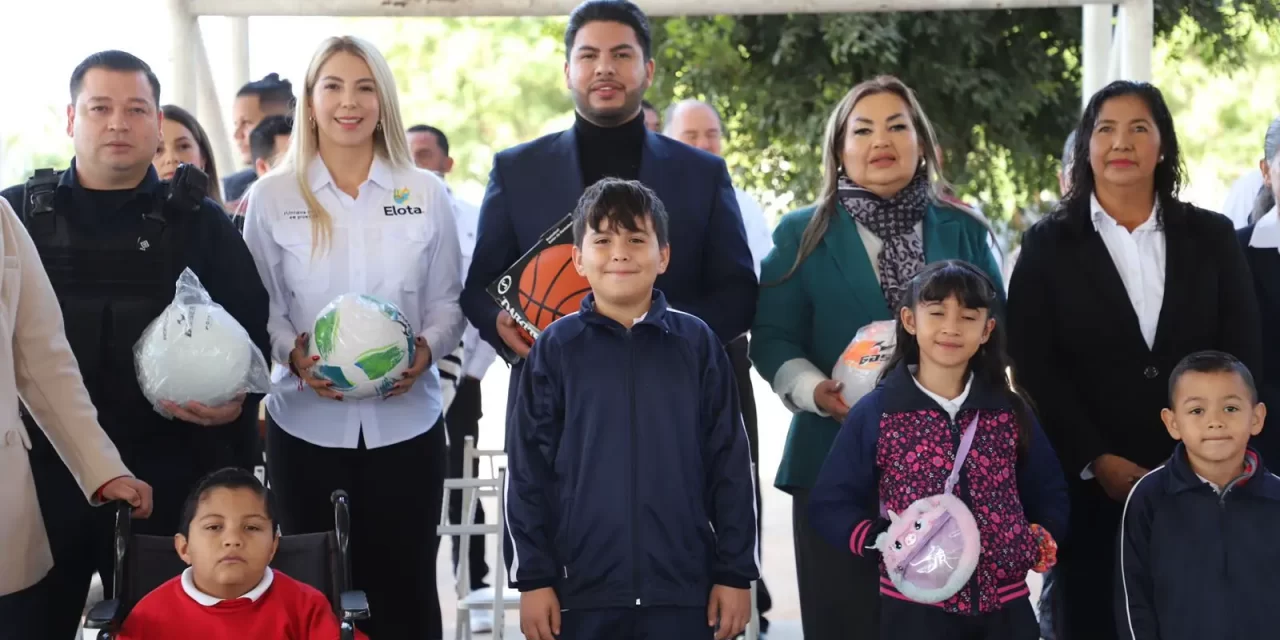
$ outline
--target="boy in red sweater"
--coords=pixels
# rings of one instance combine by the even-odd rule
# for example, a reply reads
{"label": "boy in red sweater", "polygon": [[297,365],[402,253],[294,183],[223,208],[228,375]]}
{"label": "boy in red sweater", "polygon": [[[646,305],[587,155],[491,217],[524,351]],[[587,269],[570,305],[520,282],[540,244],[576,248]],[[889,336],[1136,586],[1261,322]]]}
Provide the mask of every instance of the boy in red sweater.
{"label": "boy in red sweater", "polygon": [[[277,549],[279,538],[264,487],[252,473],[230,467],[213,473],[202,480],[186,501],[180,533],[174,536],[176,551],[189,566],[180,576],[169,580],[139,601],[127,618],[118,637],[124,640],[337,640],[340,626],[328,600],[321,592],[268,567]],[[367,638],[357,631],[357,638]]]}

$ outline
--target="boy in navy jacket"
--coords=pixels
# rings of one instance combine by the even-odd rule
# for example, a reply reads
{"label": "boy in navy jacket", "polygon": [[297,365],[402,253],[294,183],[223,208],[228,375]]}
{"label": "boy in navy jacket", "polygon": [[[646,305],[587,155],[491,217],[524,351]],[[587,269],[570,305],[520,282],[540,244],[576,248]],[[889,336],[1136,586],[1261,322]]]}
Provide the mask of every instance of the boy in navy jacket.
{"label": "boy in navy jacket", "polygon": [[1170,435],[1180,442],[1171,459],[1136,482],[1126,502],[1120,533],[1116,616],[1120,637],[1126,640],[1237,640],[1280,637],[1280,548],[1276,536],[1280,528],[1280,479],[1267,471],[1258,453],[1247,445],[1250,437],[1261,432],[1267,408],[1259,402],[1252,374],[1238,359],[1225,353],[1206,351],[1185,357],[1170,375],[1170,407],[1161,413]]}
{"label": "boy in navy jacket", "polygon": [[507,534],[514,550],[508,560],[512,585],[521,591],[521,631],[531,640],[637,638],[734,638],[750,618],[749,584],[759,576],[754,484],[732,369],[716,334],[697,317],[671,309],[653,283],[668,263],[667,215],[659,199],[639,182],[604,179],[586,190],[574,213],[574,265],[593,287],[579,311],[555,322],[537,338],[523,370],[509,426],[508,451]]}

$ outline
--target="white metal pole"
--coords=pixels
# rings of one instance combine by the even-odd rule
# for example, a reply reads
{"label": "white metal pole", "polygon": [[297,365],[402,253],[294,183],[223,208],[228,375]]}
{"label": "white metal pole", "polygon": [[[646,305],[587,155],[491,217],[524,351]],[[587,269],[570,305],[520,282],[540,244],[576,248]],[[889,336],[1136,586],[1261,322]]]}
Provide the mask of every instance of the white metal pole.
{"label": "white metal pole", "polygon": [[1121,6],[1122,23],[1124,36],[1123,43],[1124,54],[1121,69],[1121,78],[1128,80],[1150,82],[1152,75],[1152,55],[1154,43],[1154,0],[1126,0]]}
{"label": "white metal pole", "polygon": [[193,35],[198,29],[195,15],[188,11],[188,0],[168,0],[171,22],[171,54],[173,74],[173,87],[172,98],[163,102],[179,105],[188,110],[195,110],[197,96],[197,71],[195,67],[195,56],[193,48]]}
{"label": "white metal pole", "polygon": [[[188,0],[191,11],[197,15],[245,16],[258,15],[351,17],[358,16],[407,17],[412,16],[564,16],[571,12],[582,0],[232,0]],[[872,12],[1007,9],[1080,6],[1087,4],[1108,3],[1115,0],[701,0],[695,3],[684,0],[638,0],[637,4],[650,16],[730,14],[735,15],[806,13]]]}
{"label": "white metal pole", "polygon": [[243,86],[250,81],[250,60],[249,17],[231,17],[230,22],[230,28],[231,51],[233,90],[237,91]]}
{"label": "white metal pole", "polygon": [[1092,95],[1106,84],[1109,74],[1108,64],[1115,51],[1112,45],[1113,29],[1113,5],[1087,5],[1082,8],[1082,94],[1082,107],[1087,103]]}
{"label": "white metal pole", "polygon": [[[198,68],[199,76],[200,99],[197,119],[205,129],[213,149],[214,158],[222,173],[221,178],[229,174],[238,166],[231,152],[230,141],[223,118],[223,114],[202,34],[197,26],[193,31],[192,48],[195,54],[195,62]],[[214,188],[221,189],[221,185],[214,185]]]}

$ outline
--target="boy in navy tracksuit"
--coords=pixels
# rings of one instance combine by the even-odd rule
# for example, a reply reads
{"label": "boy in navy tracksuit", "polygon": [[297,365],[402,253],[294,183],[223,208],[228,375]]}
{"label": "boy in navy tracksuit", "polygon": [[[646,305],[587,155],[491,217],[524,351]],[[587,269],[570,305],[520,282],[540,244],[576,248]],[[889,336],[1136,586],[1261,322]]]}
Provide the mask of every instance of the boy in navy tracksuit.
{"label": "boy in navy tracksuit", "polygon": [[574,214],[574,265],[592,287],[579,312],[556,321],[538,337],[525,364],[509,424],[508,449],[507,533],[514,549],[508,561],[513,586],[521,591],[521,630],[529,640],[669,640],[731,638],[741,632],[751,614],[749,584],[759,576],[754,484],[732,368],[719,340],[702,320],[670,308],[652,284],[668,263],[667,216],[660,200],[639,182],[605,179],[586,189]]}
{"label": "boy in navy tracksuit", "polygon": [[1126,502],[1120,533],[1116,614],[1120,637],[1126,640],[1237,640],[1280,637],[1280,542],[1280,479],[1267,471],[1256,451],[1248,447],[1249,438],[1262,430],[1266,409],[1259,401],[1252,374],[1233,356],[1218,352],[1200,352],[1186,357],[1170,374],[1170,407],[1161,413],[1170,435],[1181,442],[1168,462],[1137,481]]}

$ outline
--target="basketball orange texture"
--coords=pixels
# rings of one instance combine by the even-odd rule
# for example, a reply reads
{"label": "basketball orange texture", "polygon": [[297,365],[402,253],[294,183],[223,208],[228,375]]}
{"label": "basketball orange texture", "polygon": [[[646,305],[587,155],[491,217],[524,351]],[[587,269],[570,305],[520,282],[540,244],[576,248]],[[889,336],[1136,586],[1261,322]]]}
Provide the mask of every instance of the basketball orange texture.
{"label": "basketball orange texture", "polygon": [[585,277],[578,274],[572,262],[572,244],[561,244],[548,247],[540,252],[525,267],[521,274],[519,284],[519,304],[529,322],[541,331],[558,319],[579,309],[582,301],[590,290],[590,286]]}

